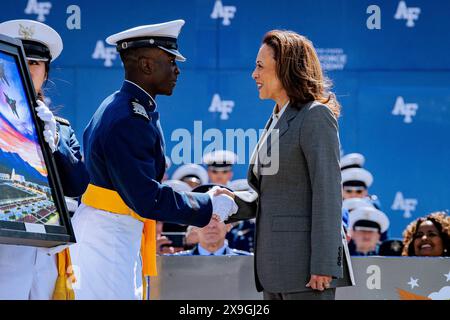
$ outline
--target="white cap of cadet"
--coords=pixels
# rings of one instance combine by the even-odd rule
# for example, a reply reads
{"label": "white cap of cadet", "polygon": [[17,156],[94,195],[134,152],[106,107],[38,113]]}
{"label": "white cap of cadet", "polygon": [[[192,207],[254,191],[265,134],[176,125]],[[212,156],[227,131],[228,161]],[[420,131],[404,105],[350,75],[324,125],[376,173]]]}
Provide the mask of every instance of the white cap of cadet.
{"label": "white cap of cadet", "polygon": [[350,213],[349,218],[349,229],[358,230],[362,230],[373,231],[377,229],[383,234],[389,227],[390,222],[388,217],[383,212],[372,207],[362,207],[354,210]]}
{"label": "white cap of cadet", "polygon": [[371,173],[365,169],[361,168],[350,168],[348,169],[342,170],[341,174],[342,178],[342,182],[344,186],[365,186],[363,187],[368,188],[372,185],[373,181],[373,177]]}
{"label": "white cap of cadet", "polygon": [[203,156],[203,162],[209,167],[213,168],[214,170],[221,171],[231,170],[232,166],[238,161],[238,157],[235,153],[228,150],[217,150],[208,153]]}
{"label": "white cap of cadet", "polygon": [[189,163],[191,164],[186,164],[181,166],[176,169],[172,176],[172,179],[177,180],[181,180],[184,178],[193,176],[197,177],[200,181],[200,184],[207,184],[209,179],[208,176],[206,169],[201,166],[197,164]]}
{"label": "white cap of cadet", "polygon": [[107,38],[106,42],[111,45],[115,45],[118,52],[131,48],[156,47],[161,49],[174,55],[177,61],[183,62],[187,60],[178,50],[177,40],[182,27],[185,23],[185,21],[180,19],[163,23],[148,25],[138,26],[112,35]]}
{"label": "white cap of cadet", "polygon": [[186,183],[182,181],[178,180],[167,180],[162,182],[163,185],[166,185],[170,187],[174,190],[178,192],[187,192],[191,191],[192,188]]}
{"label": "white cap of cadet", "polygon": [[61,54],[63,47],[63,43],[61,37],[54,29],[47,25],[33,20],[23,19],[19,19],[17,20],[11,20],[0,23],[0,33],[13,38],[21,39],[27,59],[39,61],[53,61]]}
{"label": "white cap of cadet", "polygon": [[374,206],[371,201],[367,198],[350,198],[343,200],[343,202],[342,207],[348,210],[350,214],[353,210],[363,207],[370,207],[374,208]]}
{"label": "white cap of cadet", "polygon": [[363,167],[365,162],[365,158],[362,154],[358,153],[351,153],[344,156],[340,159],[340,164],[341,170],[343,170],[349,168],[355,168],[353,167],[361,168]]}

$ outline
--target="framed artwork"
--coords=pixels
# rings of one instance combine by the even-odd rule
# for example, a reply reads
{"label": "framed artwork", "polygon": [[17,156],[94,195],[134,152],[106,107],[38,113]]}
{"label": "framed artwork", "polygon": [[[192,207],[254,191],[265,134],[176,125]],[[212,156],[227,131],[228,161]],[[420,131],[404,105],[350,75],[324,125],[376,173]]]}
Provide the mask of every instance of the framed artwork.
{"label": "framed artwork", "polygon": [[0,243],[5,244],[22,245],[42,247],[51,247],[75,242],[74,235],[55,164],[48,146],[43,137],[43,124],[37,117],[34,109],[36,105],[35,93],[24,52],[20,41],[0,34]]}

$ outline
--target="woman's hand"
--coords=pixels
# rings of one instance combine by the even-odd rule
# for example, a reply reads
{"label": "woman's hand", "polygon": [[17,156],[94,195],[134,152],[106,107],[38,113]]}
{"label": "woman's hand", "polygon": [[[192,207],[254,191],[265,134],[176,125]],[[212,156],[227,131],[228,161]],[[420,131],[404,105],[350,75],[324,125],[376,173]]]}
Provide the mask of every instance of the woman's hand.
{"label": "woman's hand", "polygon": [[311,278],[306,287],[310,287],[314,290],[324,291],[324,290],[329,288],[332,278],[331,276],[321,275],[311,275]]}

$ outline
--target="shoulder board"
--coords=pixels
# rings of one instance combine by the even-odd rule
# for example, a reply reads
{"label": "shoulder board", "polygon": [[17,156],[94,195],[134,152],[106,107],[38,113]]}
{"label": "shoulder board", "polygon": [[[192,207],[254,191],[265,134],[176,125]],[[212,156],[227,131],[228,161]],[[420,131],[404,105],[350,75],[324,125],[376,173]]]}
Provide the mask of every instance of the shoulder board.
{"label": "shoulder board", "polygon": [[63,124],[69,126],[70,126],[70,122],[66,119],[59,117],[55,116],[55,120],[61,124]]}
{"label": "shoulder board", "polygon": [[137,115],[146,119],[150,122],[150,118],[144,106],[135,101],[131,101],[131,105],[133,114]]}

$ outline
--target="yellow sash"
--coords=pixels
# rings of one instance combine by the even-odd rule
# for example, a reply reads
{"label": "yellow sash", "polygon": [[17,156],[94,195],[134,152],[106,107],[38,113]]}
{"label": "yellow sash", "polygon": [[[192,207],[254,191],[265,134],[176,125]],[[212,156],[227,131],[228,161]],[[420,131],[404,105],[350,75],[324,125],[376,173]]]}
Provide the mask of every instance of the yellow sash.
{"label": "yellow sash", "polygon": [[56,281],[54,290],[52,298],[54,300],[74,300],[75,297],[74,292],[71,284],[76,282],[76,280],[73,272],[69,249],[67,248],[60,252],[56,255],[57,259],[58,276]]}
{"label": "yellow sash", "polygon": [[115,191],[89,184],[87,190],[83,195],[81,200],[84,204],[100,210],[111,212],[116,214],[129,215],[138,220],[144,223],[141,245],[142,267],[144,293],[143,294],[145,300],[146,298],[147,290],[145,278],[147,276],[157,276],[156,259],[156,222],[157,221],[143,218],[128,207],[117,192]]}

